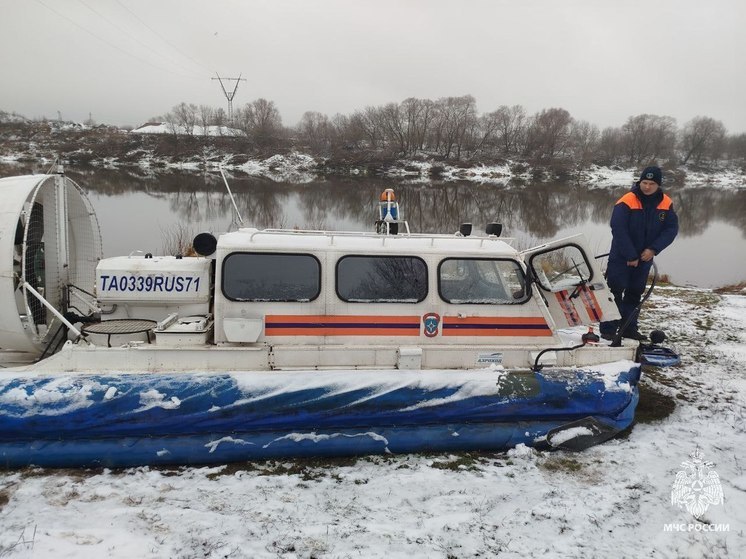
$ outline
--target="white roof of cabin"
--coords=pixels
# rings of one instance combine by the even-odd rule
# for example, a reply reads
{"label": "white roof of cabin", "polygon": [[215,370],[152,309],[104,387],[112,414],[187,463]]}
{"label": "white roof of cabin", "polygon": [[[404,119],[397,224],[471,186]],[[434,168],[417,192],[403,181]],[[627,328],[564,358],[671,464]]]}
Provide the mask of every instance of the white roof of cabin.
{"label": "white roof of cabin", "polygon": [[372,233],[329,232],[285,230],[260,230],[248,228],[221,235],[218,241],[218,250],[226,252],[259,250],[302,251],[325,250],[337,250],[355,253],[378,253],[382,252],[401,253],[446,253],[450,255],[459,253],[482,254],[489,256],[515,257],[518,251],[502,239],[495,237],[464,237],[453,235],[380,235]]}

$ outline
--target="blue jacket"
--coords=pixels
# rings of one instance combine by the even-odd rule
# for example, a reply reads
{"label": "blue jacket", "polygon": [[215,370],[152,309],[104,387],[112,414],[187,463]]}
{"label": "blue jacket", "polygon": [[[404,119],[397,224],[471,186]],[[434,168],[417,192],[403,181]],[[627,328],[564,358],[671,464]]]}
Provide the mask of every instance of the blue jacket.
{"label": "blue jacket", "polygon": [[611,219],[612,241],[609,259],[637,260],[644,249],[651,248],[657,255],[672,243],[678,232],[678,217],[674,210],[672,199],[659,188],[654,194],[647,196],[642,193],[639,187],[639,183],[635,183],[631,191],[618,200],[613,210]]}

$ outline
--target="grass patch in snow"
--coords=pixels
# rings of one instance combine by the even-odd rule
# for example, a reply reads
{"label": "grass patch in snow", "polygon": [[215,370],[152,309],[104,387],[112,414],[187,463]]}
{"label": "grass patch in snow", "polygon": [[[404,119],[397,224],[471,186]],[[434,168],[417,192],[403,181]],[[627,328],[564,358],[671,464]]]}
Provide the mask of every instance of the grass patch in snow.
{"label": "grass patch in snow", "polygon": [[584,468],[584,464],[575,458],[558,454],[549,454],[547,459],[539,462],[538,466],[541,468],[550,472],[561,472],[576,473],[580,471]]}
{"label": "grass patch in snow", "polygon": [[3,490],[0,490],[0,511],[1,513],[5,505],[9,502],[10,498],[10,494],[9,490],[5,489],[1,489]]}
{"label": "grass patch in snow", "polygon": [[433,461],[430,465],[431,468],[444,470],[461,471],[478,471],[485,462],[486,456],[469,453],[462,453],[464,454],[451,455],[444,459]]}
{"label": "grass patch in snow", "polygon": [[326,477],[339,478],[338,474],[328,471],[337,468],[355,466],[358,460],[356,456],[340,457],[320,457],[296,458],[285,461],[270,460],[261,462],[247,462],[227,464],[218,471],[207,474],[208,479],[216,479],[226,476],[233,476],[242,472],[248,472],[261,476],[274,476],[297,475],[304,481],[315,481]]}
{"label": "grass patch in snow", "polygon": [[746,281],[737,284],[725,286],[712,290],[716,293],[721,294],[746,294]]}

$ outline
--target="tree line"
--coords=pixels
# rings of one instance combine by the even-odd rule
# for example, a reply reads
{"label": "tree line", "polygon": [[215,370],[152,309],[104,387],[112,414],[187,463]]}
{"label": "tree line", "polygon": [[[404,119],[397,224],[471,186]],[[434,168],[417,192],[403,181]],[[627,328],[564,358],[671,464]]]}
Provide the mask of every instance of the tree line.
{"label": "tree line", "polygon": [[606,165],[640,166],[650,162],[707,165],[728,160],[746,165],[746,134],[730,135],[721,121],[705,116],[699,116],[679,127],[673,117],[648,114],[630,116],[622,126],[601,129],[590,122],[573,118],[566,109],[548,108],[529,115],[522,105],[501,106],[490,112],[479,114],[474,96],[465,95],[434,100],[412,98],[332,116],[313,111],[305,112],[296,127],[283,127],[281,115],[273,101],[258,99],[237,109],[231,123],[223,109],[184,103],[177,105],[163,119],[174,127],[191,135],[195,125],[230,127],[252,142],[262,146],[292,143],[318,154],[334,155],[342,151],[365,150],[395,157],[429,156],[449,160],[484,160],[498,158],[518,158],[549,165],[564,161],[583,167],[592,163]]}

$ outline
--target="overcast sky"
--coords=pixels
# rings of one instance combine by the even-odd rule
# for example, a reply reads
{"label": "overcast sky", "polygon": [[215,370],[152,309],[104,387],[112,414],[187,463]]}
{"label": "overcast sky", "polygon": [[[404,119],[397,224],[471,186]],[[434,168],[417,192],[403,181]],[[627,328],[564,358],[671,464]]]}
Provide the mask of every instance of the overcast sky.
{"label": "overcast sky", "polygon": [[699,114],[721,120],[731,133],[746,132],[746,0],[449,0],[265,0],[0,0],[0,109],[29,116],[84,120],[91,113],[97,122],[138,125],[153,116],[164,114],[179,102],[227,106],[215,76],[243,76],[234,101],[235,108],[260,97],[275,101],[286,125],[295,125],[305,110],[315,110],[331,115],[413,97],[432,98],[473,94],[481,114],[503,105],[522,104],[530,114],[548,107],[564,107],[576,118],[604,127],[622,125],[629,116],[645,113],[673,116],[682,125]]}

